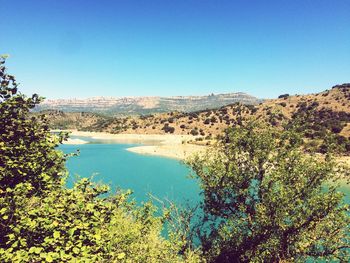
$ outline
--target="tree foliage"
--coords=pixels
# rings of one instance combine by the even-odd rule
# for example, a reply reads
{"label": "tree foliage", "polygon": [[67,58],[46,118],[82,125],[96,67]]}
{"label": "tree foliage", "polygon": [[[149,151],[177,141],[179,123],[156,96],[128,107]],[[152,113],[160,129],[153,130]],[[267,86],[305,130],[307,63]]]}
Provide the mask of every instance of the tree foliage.
{"label": "tree foliage", "polygon": [[307,259],[336,259],[349,260],[349,225],[348,206],[341,201],[344,195],[338,191],[338,181],[345,172],[330,158],[323,160],[319,157],[305,154],[300,150],[301,138],[292,131],[284,132],[252,122],[242,126],[237,126],[227,131],[217,146],[203,155],[198,155],[188,161],[196,177],[200,179],[204,197],[203,205],[204,215],[197,231],[204,255],[211,262],[258,262],[303,261]]}
{"label": "tree foliage", "polygon": [[7,74],[5,70],[4,60],[0,60],[0,81],[1,85],[0,92],[0,119],[1,123],[0,130],[1,137],[0,146],[0,188],[3,192],[7,188],[14,188],[20,183],[29,183],[32,187],[31,195],[41,194],[52,187],[60,185],[60,181],[64,172],[64,163],[65,159],[61,152],[55,150],[55,147],[66,137],[62,134],[55,137],[51,135],[46,121],[45,116],[33,116],[29,117],[29,111],[43,99],[36,94],[29,98],[17,93],[17,84],[14,76]]}
{"label": "tree foliage", "polygon": [[154,205],[148,203],[138,207],[128,200],[129,192],[118,192],[113,195],[104,195],[108,190],[107,186],[93,184],[87,179],[79,180],[71,190],[65,187],[67,174],[65,164],[66,156],[56,147],[66,138],[65,134],[51,135],[45,116],[32,116],[29,111],[42,100],[37,94],[29,98],[17,92],[17,84],[14,76],[7,74],[4,64],[4,57],[0,61],[0,119],[1,123],[0,130],[0,262],[199,262],[198,255],[190,250],[182,250],[182,243],[177,240],[165,240],[161,235],[164,217],[156,217]]}
{"label": "tree foliage", "polygon": [[17,200],[37,195],[41,196],[51,189],[57,189],[60,185],[65,172],[64,167],[64,155],[54,149],[65,136],[53,137],[50,133],[44,117],[29,117],[29,110],[41,101],[41,98],[35,94],[29,98],[17,92],[18,85],[14,76],[7,74],[4,64],[5,60],[0,58],[0,122],[1,120],[0,133],[1,137],[0,142],[0,217],[0,232],[2,236],[0,243],[1,247],[5,247],[8,240],[8,235],[12,232],[11,226],[20,219],[16,211],[20,210],[20,205]]}

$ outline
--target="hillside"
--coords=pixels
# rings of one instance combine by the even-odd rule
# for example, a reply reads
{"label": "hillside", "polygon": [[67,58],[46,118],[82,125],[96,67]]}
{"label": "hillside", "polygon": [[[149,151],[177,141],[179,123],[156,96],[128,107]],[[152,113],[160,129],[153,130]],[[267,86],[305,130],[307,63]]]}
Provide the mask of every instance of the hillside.
{"label": "hillside", "polygon": [[[160,134],[177,134],[201,136],[195,140],[200,141],[204,139],[209,140],[222,133],[223,130],[233,125],[239,124],[243,121],[251,118],[258,119],[262,119],[274,126],[279,126],[283,124],[292,126],[298,123],[299,127],[305,134],[307,140],[312,139],[315,146],[320,147],[322,142],[317,140],[323,140],[328,133],[335,134],[337,139],[341,144],[349,141],[350,131],[350,84],[344,84],[335,86],[329,90],[320,93],[305,95],[298,95],[290,96],[287,94],[282,95],[277,99],[271,99],[257,105],[245,105],[241,103],[235,103],[214,109],[190,112],[182,112],[174,111],[166,113],[161,113],[149,115],[117,118],[108,117],[101,115],[90,113],[79,113],[49,112],[51,123],[53,128],[69,129],[76,129],[86,131],[101,131],[113,133]],[[346,147],[350,147],[349,143]]]}
{"label": "hillside", "polygon": [[37,111],[48,110],[57,110],[67,112],[86,112],[101,113],[111,115],[129,115],[146,114],[175,111],[188,112],[219,107],[229,104],[239,102],[245,104],[257,104],[262,101],[262,100],[244,93],[239,92],[237,93],[219,94],[215,95],[213,94],[206,96],[188,96],[166,97],[135,97],[115,98],[99,97],[84,99],[70,99],[46,100],[38,107]]}

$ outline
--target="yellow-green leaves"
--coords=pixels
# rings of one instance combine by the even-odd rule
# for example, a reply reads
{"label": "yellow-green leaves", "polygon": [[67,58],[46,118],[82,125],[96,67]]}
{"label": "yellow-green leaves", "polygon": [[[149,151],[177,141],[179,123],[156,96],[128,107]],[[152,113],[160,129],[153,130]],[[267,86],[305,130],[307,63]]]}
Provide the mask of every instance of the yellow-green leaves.
{"label": "yellow-green leaves", "polygon": [[16,214],[17,219],[16,226],[11,226],[11,230],[17,234],[7,235],[8,247],[0,257],[1,261],[11,257],[17,252],[21,254],[21,260],[25,262],[40,261],[65,262],[73,260],[88,262],[110,261],[143,262],[186,262],[187,257],[193,258],[189,262],[200,262],[195,252],[186,251],[186,256],[178,255],[181,246],[177,243],[172,244],[161,237],[162,219],[154,216],[154,208],[149,202],[142,207],[132,206],[128,203],[124,193],[122,193],[124,201],[120,200],[119,195],[105,199],[98,197],[99,187],[91,184],[87,179],[77,183],[73,189],[60,189],[52,191],[42,198],[32,197],[24,202],[28,205],[22,207]]}
{"label": "yellow-green leaves", "polygon": [[117,255],[117,259],[119,259],[120,260],[125,258],[126,254],[123,252],[122,252]]}
{"label": "yellow-green leaves", "polygon": [[53,236],[55,239],[59,238],[60,236],[60,232],[58,231],[54,231]]}
{"label": "yellow-green leaves", "polygon": [[39,247],[34,247],[34,246],[29,249],[29,254],[35,253],[36,254],[40,255],[40,254],[43,250],[43,248]]}
{"label": "yellow-green leaves", "polygon": [[75,254],[79,254],[80,250],[78,247],[74,247],[73,250],[74,255]]}

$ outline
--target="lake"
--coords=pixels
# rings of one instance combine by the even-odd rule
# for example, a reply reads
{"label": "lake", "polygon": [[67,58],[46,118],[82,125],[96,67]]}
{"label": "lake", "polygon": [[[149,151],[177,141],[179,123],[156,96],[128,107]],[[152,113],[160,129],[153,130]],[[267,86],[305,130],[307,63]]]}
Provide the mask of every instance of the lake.
{"label": "lake", "polygon": [[93,175],[93,181],[110,185],[113,193],[119,187],[123,189],[130,189],[134,192],[133,196],[139,204],[149,199],[148,192],[160,199],[166,198],[175,202],[185,204],[188,200],[192,205],[199,201],[199,188],[196,180],[188,178],[190,172],[189,168],[177,160],[173,159],[135,154],[126,150],[136,144],[115,144],[99,140],[95,140],[85,137],[80,139],[91,141],[89,144],[73,145],[61,145],[60,149],[67,153],[71,153],[80,150],[79,156],[69,158],[66,165],[70,175],[68,182],[68,187],[71,187],[73,182],[78,177],[89,177]]}
{"label": "lake", "polygon": [[[149,200],[148,193],[158,198],[171,200],[178,204],[184,204],[188,202],[193,205],[199,202],[200,198],[199,196],[200,190],[196,180],[188,178],[190,172],[189,168],[179,161],[174,159],[137,154],[127,151],[126,149],[136,144],[117,144],[112,141],[106,141],[83,137],[70,136],[73,138],[77,138],[90,141],[90,144],[72,145],[61,145],[60,148],[66,153],[71,153],[80,148],[80,156],[72,157],[67,161],[67,167],[70,174],[67,186],[71,187],[74,180],[76,180],[77,176],[84,177],[94,176],[93,181],[110,185],[112,192],[118,187],[125,189],[129,189],[133,191],[133,196],[139,204],[140,203]],[[350,204],[350,186],[344,185],[339,189],[346,194],[345,201]]]}

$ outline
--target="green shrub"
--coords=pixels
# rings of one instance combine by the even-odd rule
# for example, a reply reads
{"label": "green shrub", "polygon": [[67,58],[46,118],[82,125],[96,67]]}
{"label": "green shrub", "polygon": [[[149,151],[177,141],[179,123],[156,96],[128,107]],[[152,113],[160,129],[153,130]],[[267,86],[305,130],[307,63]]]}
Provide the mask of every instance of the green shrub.
{"label": "green shrub", "polygon": [[194,176],[199,179],[204,199],[203,204],[204,216],[194,231],[202,246],[204,255],[208,262],[299,262],[323,260],[349,262],[349,207],[342,202],[344,194],[340,192],[334,182],[347,173],[329,157],[325,161],[310,155],[306,155],[300,150],[301,138],[295,132],[286,132],[249,122],[246,126],[238,126],[228,130],[216,147],[210,149],[207,153],[195,156],[187,162],[194,172]]}
{"label": "green shrub", "polygon": [[196,129],[192,129],[190,132],[191,135],[195,136],[199,134],[198,130]]}
{"label": "green shrub", "polygon": [[286,107],[287,104],[285,102],[282,102],[278,104],[282,106],[282,107]]}
{"label": "green shrub", "polygon": [[285,98],[289,97],[289,94],[281,94],[283,95],[279,95],[278,98]]}

